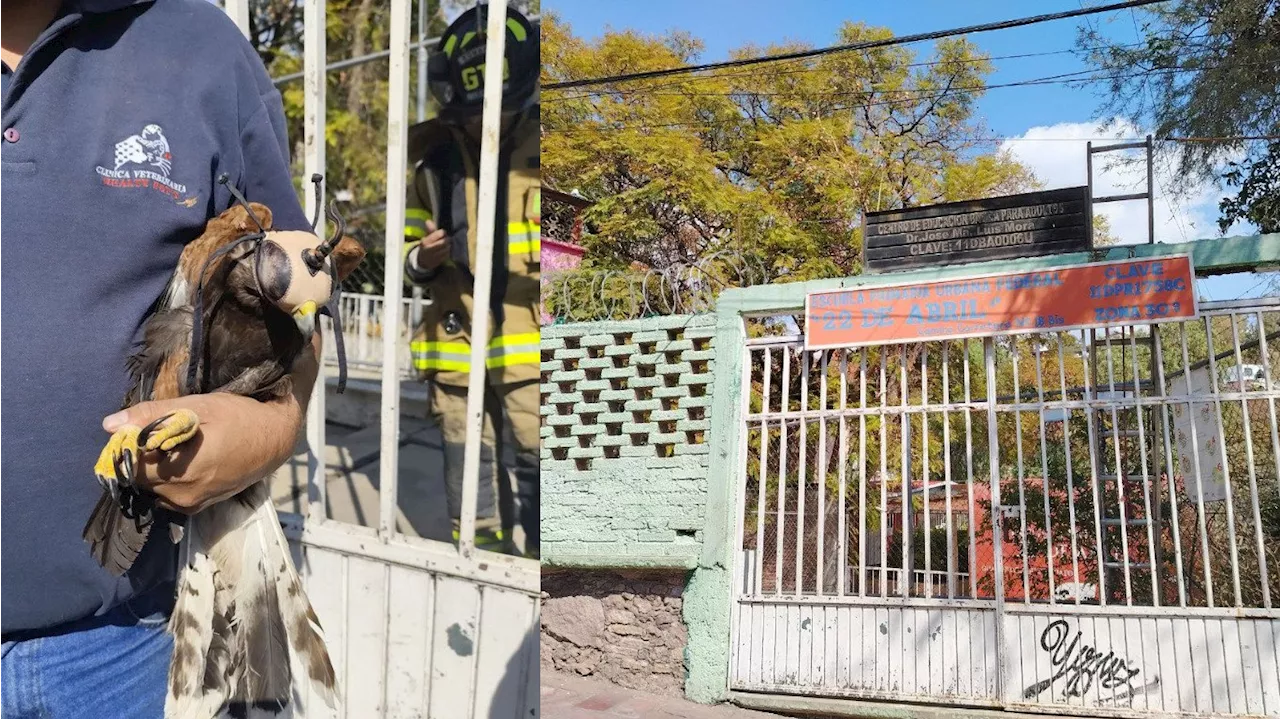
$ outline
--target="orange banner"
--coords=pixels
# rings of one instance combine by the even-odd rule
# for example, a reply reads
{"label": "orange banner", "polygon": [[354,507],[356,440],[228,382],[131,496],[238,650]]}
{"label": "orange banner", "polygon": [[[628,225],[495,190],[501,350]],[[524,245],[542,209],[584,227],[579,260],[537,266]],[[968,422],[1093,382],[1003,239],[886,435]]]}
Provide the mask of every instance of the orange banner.
{"label": "orange banner", "polygon": [[1184,254],[1155,258],[1114,261],[1026,272],[1006,273],[928,282],[810,293],[806,299],[806,349],[817,349],[907,342],[1158,322],[1198,316],[1191,256]]}

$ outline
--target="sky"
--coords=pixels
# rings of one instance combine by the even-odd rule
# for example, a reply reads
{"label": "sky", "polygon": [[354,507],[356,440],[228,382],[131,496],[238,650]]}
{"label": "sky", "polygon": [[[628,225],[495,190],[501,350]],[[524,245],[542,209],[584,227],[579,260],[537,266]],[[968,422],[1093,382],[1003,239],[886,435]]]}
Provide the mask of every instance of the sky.
{"label": "sky", "polygon": [[[1087,0],[1039,0],[1015,3],[986,0],[924,0],[868,2],[864,0],[794,0],[784,3],[749,0],[649,0],[641,3],[618,0],[544,0],[543,6],[568,23],[576,36],[591,39],[610,29],[629,29],[657,35],[672,30],[685,30],[702,40],[705,48],[699,62],[723,61],[735,47],[797,41],[816,47],[834,44],[839,26],[845,19],[886,27],[899,36],[1080,8]],[[1029,166],[1048,189],[1086,184],[1085,142],[1112,137],[1142,137],[1146,130],[1101,115],[1102,97],[1064,84],[990,89],[977,105],[989,137],[1009,138],[1000,144]],[[993,58],[994,71],[987,79],[989,86],[1088,69],[1071,50],[1084,17],[971,35],[970,39]],[[1155,233],[1157,242],[1180,242],[1219,236],[1216,219],[1221,190],[1213,185],[1193,186],[1176,198],[1168,189],[1179,185],[1178,179],[1156,162]],[[1122,243],[1147,242],[1147,217],[1145,201],[1099,205],[1096,211],[1106,215]],[[1201,291],[1213,300],[1260,296],[1268,288],[1261,276],[1229,275],[1200,281]],[[1144,191],[1145,168],[1112,168],[1095,164],[1095,195]],[[1105,34],[1119,42],[1135,42],[1140,38],[1136,15],[1126,11],[1090,16]],[[1252,234],[1254,227],[1237,224],[1226,235]],[[999,60],[999,56],[1050,52],[1057,54]],[[923,43],[912,46],[927,55],[931,46]]]}

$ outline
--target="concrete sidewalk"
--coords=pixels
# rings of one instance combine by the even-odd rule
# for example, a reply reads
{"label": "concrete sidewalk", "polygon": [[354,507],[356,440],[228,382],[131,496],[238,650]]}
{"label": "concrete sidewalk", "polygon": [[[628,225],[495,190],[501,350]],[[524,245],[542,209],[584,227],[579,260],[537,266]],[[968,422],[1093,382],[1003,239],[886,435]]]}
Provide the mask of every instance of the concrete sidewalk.
{"label": "concrete sidewalk", "polygon": [[[396,528],[407,535],[452,543],[452,526],[448,516],[445,495],[442,442],[438,428],[423,419],[401,415],[400,430]],[[331,422],[326,424],[326,446],[324,450],[328,518],[367,527],[377,527],[380,512],[381,428],[376,424],[359,430]],[[272,482],[272,495],[278,511],[306,514],[308,463],[305,439],[300,439],[294,457],[275,473]],[[516,546],[523,549],[525,535],[518,525],[513,533]]]}
{"label": "concrete sidewalk", "polygon": [[769,719],[777,719],[780,715],[743,709],[729,705],[707,706],[676,697],[660,696],[623,688],[603,680],[589,679],[543,669],[541,676],[541,715],[547,719]]}

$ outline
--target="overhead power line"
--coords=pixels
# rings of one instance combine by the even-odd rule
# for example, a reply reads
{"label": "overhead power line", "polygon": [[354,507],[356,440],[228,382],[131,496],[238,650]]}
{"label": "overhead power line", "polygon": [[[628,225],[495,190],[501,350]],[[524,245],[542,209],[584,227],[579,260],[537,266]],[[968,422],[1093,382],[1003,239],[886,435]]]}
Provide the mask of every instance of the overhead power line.
{"label": "overhead power line", "polygon": [[[709,81],[722,81],[745,77],[756,79],[760,76],[758,69],[739,72],[715,73],[668,82],[631,87],[626,89],[614,87],[602,89],[585,88],[578,94],[561,94],[546,98],[543,102],[559,102],[585,99],[593,96],[672,95],[703,94],[687,91],[663,93],[658,91],[686,87],[686,83]],[[1146,43],[1130,43],[1111,46],[1087,47],[1075,49],[1065,49],[957,59],[920,61],[903,64],[900,68],[915,68],[945,66],[960,66],[1006,60],[1072,54],[1084,51],[1100,50],[1112,47],[1126,49],[1142,46]],[[814,74],[831,70],[818,66],[808,66],[792,69],[771,69],[766,77],[773,79],[785,76]],[[1208,45],[1189,43],[1179,48],[1179,52],[1195,52]]]}
{"label": "overhead power line", "polygon": [[[835,105],[823,109],[834,112],[884,106],[897,106],[938,99],[952,95],[980,92],[993,89],[1095,82],[1119,79],[1128,79],[1157,74],[1172,74],[1198,71],[1190,68],[1158,68],[1139,73],[1078,77],[1093,70],[1084,70],[1000,84],[964,86],[935,91],[927,90],[898,90],[877,93],[873,92],[854,91],[839,93],[819,93],[819,97],[832,98],[864,94],[870,96],[876,94],[893,95],[893,98],[851,104]],[[591,131],[615,131],[631,129],[711,128],[733,124],[749,119],[741,116],[720,120],[652,124],[641,121],[623,124],[579,125],[573,128],[546,128],[544,132],[559,134],[572,134]],[[755,93],[743,91],[732,93],[707,93],[711,95],[736,96],[749,96],[770,95],[770,93]],[[1230,140],[1264,140],[1275,139],[1270,136],[1241,136]],[[779,93],[785,96],[803,97],[803,93]],[[1242,63],[1238,66],[1255,65],[1259,63]]]}
{"label": "overhead power line", "polygon": [[842,52],[862,50],[940,39],[953,36],[1008,29],[1040,23],[1139,7],[1169,1],[1165,0],[1129,0],[1123,2],[1106,5],[937,31],[854,43],[769,56],[684,66],[651,71],[552,83],[543,86],[543,90],[567,89],[670,76],[724,68],[741,67],[781,61],[808,58]]}

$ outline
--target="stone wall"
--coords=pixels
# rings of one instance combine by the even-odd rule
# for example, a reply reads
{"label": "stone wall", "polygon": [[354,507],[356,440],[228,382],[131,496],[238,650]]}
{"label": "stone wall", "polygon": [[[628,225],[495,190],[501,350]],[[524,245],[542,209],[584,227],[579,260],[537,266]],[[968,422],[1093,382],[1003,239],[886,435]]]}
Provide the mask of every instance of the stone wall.
{"label": "stone wall", "polygon": [[542,577],[541,660],[543,668],[601,678],[628,688],[676,696],[682,694],[685,677],[684,652],[688,634],[681,616],[687,571],[662,570],[544,570]]}
{"label": "stone wall", "polygon": [[619,322],[598,322],[550,326],[542,328],[541,400],[542,558],[545,565],[588,567],[694,567],[700,550],[706,502],[710,391],[714,373],[714,316],[671,316]]}

